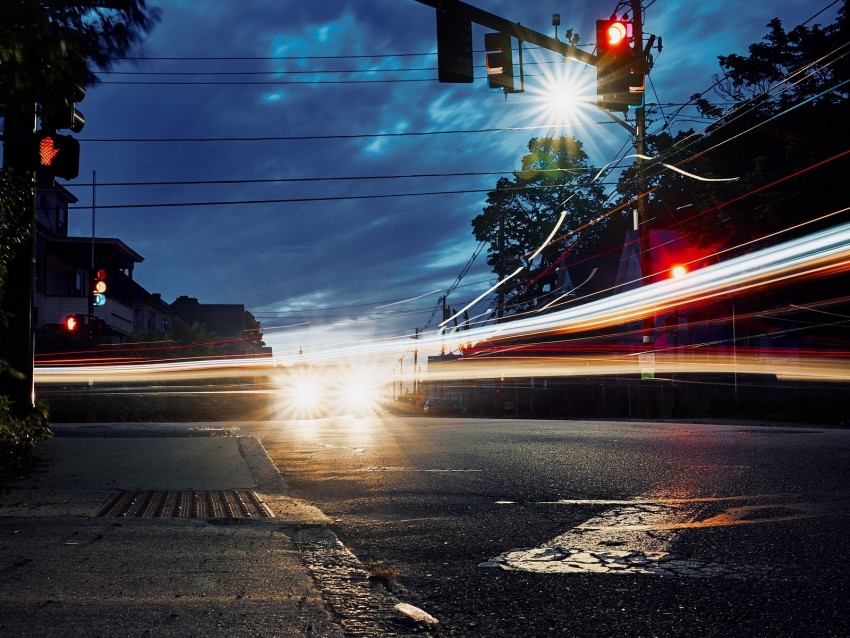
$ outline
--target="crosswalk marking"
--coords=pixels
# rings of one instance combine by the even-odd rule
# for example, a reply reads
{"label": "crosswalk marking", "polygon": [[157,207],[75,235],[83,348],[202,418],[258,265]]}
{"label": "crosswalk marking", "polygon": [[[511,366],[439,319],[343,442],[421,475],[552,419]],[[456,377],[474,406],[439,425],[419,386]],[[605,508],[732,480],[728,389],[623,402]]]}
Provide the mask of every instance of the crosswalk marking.
{"label": "crosswalk marking", "polygon": [[[538,547],[512,549],[479,565],[485,567],[546,573],[572,573],[681,575],[693,577],[743,577],[774,572],[775,566],[739,565],[720,561],[676,557],[670,554],[671,545],[683,530],[719,526],[766,523],[802,519],[825,515],[824,506],[814,503],[788,500],[793,497],[776,495],[688,498],[673,498],[649,495],[631,500],[562,500],[548,503],[554,505],[606,505],[608,509]],[[732,505],[717,512],[716,505],[728,503]]]}

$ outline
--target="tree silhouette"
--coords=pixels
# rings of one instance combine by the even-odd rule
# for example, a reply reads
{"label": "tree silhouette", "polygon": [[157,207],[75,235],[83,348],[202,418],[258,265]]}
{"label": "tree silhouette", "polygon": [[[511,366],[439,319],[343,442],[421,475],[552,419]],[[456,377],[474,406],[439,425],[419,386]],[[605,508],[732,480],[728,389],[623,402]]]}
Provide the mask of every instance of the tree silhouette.
{"label": "tree silhouette", "polygon": [[[512,178],[499,178],[495,189],[488,194],[486,207],[472,222],[474,236],[479,241],[488,243],[488,263],[500,279],[520,267],[524,268],[522,274],[507,282],[499,294],[505,300],[504,309],[508,314],[531,310],[544,304],[555,291],[558,269],[568,251],[577,254],[590,250],[604,223],[593,224],[602,207],[603,187],[592,181],[593,174],[580,141],[570,135],[552,138],[533,138],[528,145],[529,153],[522,158],[522,168],[514,173]],[[564,222],[549,244],[543,245],[559,221],[562,211],[567,211]],[[542,246],[538,256],[533,255]]]}

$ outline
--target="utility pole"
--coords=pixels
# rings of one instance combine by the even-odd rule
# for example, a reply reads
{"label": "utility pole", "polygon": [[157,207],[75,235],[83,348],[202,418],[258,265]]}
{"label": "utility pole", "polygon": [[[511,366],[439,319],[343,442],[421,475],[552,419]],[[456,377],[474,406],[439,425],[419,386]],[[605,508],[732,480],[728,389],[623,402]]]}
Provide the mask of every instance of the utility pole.
{"label": "utility pole", "polygon": [[26,240],[20,245],[9,263],[2,300],[2,308],[9,316],[0,348],[0,355],[15,373],[5,372],[0,379],[0,393],[7,395],[12,402],[12,413],[19,418],[26,418],[34,408],[34,359],[33,314],[36,232],[34,173],[30,165],[29,150],[35,129],[36,107],[34,102],[28,105],[14,104],[7,105],[4,122],[3,166],[12,178],[27,178],[31,193],[23,230]]}
{"label": "utility pole", "polygon": [[[414,353],[413,384],[413,389],[414,397],[418,396],[418,380],[417,376],[418,356],[418,345],[414,347],[413,355]],[[420,336],[422,328],[416,328],[415,333],[412,338],[418,340]]]}
{"label": "utility pole", "polygon": [[[505,257],[504,212],[500,216],[498,235],[498,247],[499,257],[497,277],[498,281],[502,282],[506,276]],[[505,300],[504,285],[500,285],[497,291],[497,323],[502,322],[504,315],[504,306]]]}
{"label": "utility pole", "polygon": [[[576,48],[577,38],[568,37],[566,42],[542,34],[458,0],[414,0],[437,10],[438,22],[448,16],[468,32],[472,22],[516,38],[520,44],[528,42],[597,68],[597,107],[635,137],[636,161],[636,186],[638,194],[635,213],[634,230],[637,234],[642,285],[649,284],[652,273],[650,236],[646,221],[645,128],[646,119],[643,95],[646,75],[651,67],[649,55],[655,36],[650,37],[649,44],[644,49],[641,0],[630,0],[632,18],[597,20],[597,55],[587,53]],[[655,316],[650,314],[643,321],[642,338],[648,370],[654,371]],[[468,73],[472,69],[471,49],[438,43],[438,48],[445,45],[456,56],[462,58]],[[498,277],[504,279],[504,244],[503,229],[501,225],[497,239],[500,258]],[[612,112],[621,108],[627,112],[629,107],[634,107],[635,123],[634,128]],[[497,322],[503,319],[504,291],[497,291],[498,299]],[[473,78],[469,74],[462,79],[457,78],[442,80],[448,82],[471,82]],[[623,36],[610,39],[612,26]],[[553,25],[560,26],[560,14],[554,14]],[[601,27],[609,32],[609,39],[602,40]],[[628,45],[628,26],[631,22],[631,49]],[[654,409],[654,395],[649,397],[648,408]]]}
{"label": "utility pole", "polygon": [[[635,148],[637,156],[635,166],[637,186],[637,213],[635,221],[638,240],[641,281],[642,287],[651,283],[652,269],[652,259],[649,229],[646,222],[646,194],[645,149],[645,128],[646,124],[645,107],[642,105],[635,109]],[[644,365],[647,372],[641,371],[641,378],[649,381],[643,392],[646,402],[644,410],[646,416],[654,416],[657,403],[655,394],[657,387],[652,381],[654,376],[655,358],[655,313],[650,313],[643,320],[642,338]],[[648,62],[643,47],[642,18],[641,0],[631,0],[634,42],[637,53],[641,56],[644,64]]]}
{"label": "utility pole", "polygon": [[[635,148],[637,155],[635,168],[636,174],[638,196],[636,204],[637,208],[636,229],[638,236],[640,253],[641,275],[644,282],[650,276],[652,267],[649,243],[649,234],[645,222],[645,208],[646,198],[643,196],[646,190],[644,159],[645,153],[645,109],[642,105],[635,109]],[[638,51],[643,55],[643,48],[641,0],[631,0],[632,7],[634,31],[634,39]],[[650,327],[654,327],[654,320],[649,317]],[[647,335],[643,335],[645,342]]]}

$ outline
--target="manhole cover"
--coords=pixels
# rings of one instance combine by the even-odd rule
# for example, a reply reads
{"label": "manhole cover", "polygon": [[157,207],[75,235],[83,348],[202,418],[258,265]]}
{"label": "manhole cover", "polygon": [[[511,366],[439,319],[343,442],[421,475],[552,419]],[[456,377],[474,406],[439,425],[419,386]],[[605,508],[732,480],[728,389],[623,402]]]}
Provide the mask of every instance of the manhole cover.
{"label": "manhole cover", "polygon": [[194,518],[265,518],[274,517],[274,513],[260,498],[255,492],[247,490],[182,490],[180,491],[121,491],[109,500],[97,513],[96,517],[171,517]]}

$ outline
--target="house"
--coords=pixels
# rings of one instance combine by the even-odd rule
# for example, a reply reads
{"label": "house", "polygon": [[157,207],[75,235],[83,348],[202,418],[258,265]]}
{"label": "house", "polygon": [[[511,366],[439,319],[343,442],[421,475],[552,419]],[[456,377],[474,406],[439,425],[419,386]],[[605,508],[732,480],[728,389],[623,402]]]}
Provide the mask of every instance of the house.
{"label": "house", "polygon": [[174,323],[180,319],[172,306],[163,300],[160,293],[150,293],[137,283],[133,282],[132,287],[134,327],[136,333],[159,334],[166,334],[171,332]]}
{"label": "house", "polygon": [[[61,325],[66,318],[73,315],[94,316],[105,328],[102,338],[116,342],[136,332],[133,306],[137,289],[133,281],[134,266],[145,259],[117,238],[74,237],[68,235],[68,206],[78,199],[61,185],[46,187],[39,187],[36,194],[36,217],[37,223],[34,301],[34,322],[37,334]],[[89,307],[89,300],[94,272],[104,270],[107,289],[103,305]]]}
{"label": "house", "polygon": [[[36,254],[34,300],[34,322],[37,350],[41,353],[81,348],[84,341],[69,339],[67,320],[88,327],[77,335],[97,334],[98,344],[122,344],[133,334],[170,334],[176,322],[199,323],[225,343],[227,352],[234,355],[271,355],[271,349],[263,345],[261,326],[242,304],[200,304],[197,299],[183,296],[170,305],[157,293],[151,293],[134,280],[134,268],[145,259],[118,238],[69,236],[68,207],[79,200],[61,185],[40,186],[36,192]],[[107,290],[95,303],[92,290],[96,277],[103,279]]]}

